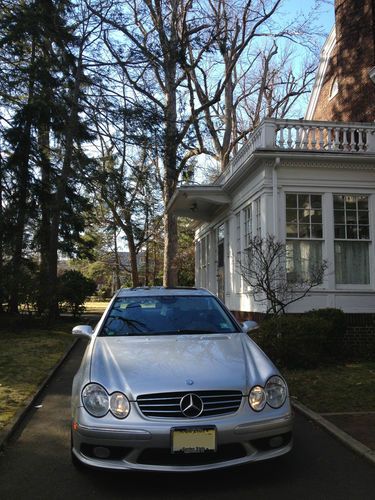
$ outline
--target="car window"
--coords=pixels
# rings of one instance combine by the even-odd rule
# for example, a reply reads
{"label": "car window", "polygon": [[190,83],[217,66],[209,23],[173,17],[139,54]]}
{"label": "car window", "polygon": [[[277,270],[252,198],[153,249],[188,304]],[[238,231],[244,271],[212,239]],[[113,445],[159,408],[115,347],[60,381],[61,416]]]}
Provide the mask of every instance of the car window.
{"label": "car window", "polygon": [[127,335],[192,333],[224,333],[239,332],[238,327],[222,306],[213,296],[171,296],[133,297],[120,297],[114,302],[101,331],[99,336],[118,336]]}

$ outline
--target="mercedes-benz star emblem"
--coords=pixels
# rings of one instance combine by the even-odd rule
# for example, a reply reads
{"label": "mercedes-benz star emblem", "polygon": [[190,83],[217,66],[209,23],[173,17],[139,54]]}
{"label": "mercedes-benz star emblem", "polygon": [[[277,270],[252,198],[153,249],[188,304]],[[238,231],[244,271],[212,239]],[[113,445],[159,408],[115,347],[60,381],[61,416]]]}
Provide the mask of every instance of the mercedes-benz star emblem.
{"label": "mercedes-benz star emblem", "polygon": [[180,408],[183,415],[189,418],[195,418],[201,415],[203,411],[203,402],[200,397],[195,394],[189,393],[182,397],[180,403]]}

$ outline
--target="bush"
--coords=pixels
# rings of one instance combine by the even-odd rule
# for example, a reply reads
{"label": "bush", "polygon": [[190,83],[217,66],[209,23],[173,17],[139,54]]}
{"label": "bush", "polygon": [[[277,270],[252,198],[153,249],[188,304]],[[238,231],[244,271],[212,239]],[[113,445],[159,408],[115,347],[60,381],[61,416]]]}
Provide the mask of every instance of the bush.
{"label": "bush", "polygon": [[315,368],[336,361],[341,357],[343,337],[345,330],[345,320],[343,312],[335,309],[315,310],[303,315],[293,315],[279,316],[270,320],[266,320],[261,324],[260,329],[251,336],[273,361],[278,365],[289,369],[294,368]]}
{"label": "bush", "polygon": [[325,320],[329,322],[329,327],[326,333],[325,348],[330,359],[335,360],[341,359],[344,351],[344,337],[346,330],[346,321],[344,312],[342,310],[334,308],[326,308],[322,309],[318,309],[310,311],[305,315],[307,316]]}
{"label": "bush", "polygon": [[86,277],[78,271],[72,270],[67,270],[58,279],[58,299],[60,310],[67,310],[72,313],[74,317],[80,314],[84,311],[84,303],[87,297],[88,297],[94,293],[96,289],[96,283],[92,280]]}

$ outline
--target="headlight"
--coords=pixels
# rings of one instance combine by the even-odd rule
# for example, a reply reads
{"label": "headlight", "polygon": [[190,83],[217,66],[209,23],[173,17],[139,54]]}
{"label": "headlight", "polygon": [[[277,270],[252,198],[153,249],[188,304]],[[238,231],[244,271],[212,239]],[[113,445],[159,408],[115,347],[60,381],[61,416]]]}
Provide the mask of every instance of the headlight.
{"label": "headlight", "polygon": [[265,392],[263,388],[259,386],[254,386],[251,390],[249,394],[249,403],[252,409],[256,411],[261,411],[264,407],[266,403],[266,396]]}
{"label": "headlight", "polygon": [[82,401],[85,409],[92,415],[96,417],[103,417],[108,412],[109,408],[109,397],[105,389],[101,386],[97,384],[93,383],[94,384],[89,384],[83,389],[82,394]]}
{"label": "headlight", "polygon": [[113,415],[118,418],[123,419],[127,417],[130,411],[130,405],[129,401],[125,395],[119,392],[114,392],[110,397],[110,409]]}
{"label": "headlight", "polygon": [[286,399],[287,395],[287,388],[286,384],[282,378],[278,376],[272,376],[267,382],[265,387],[266,397],[267,403],[273,408],[278,408],[282,406]]}

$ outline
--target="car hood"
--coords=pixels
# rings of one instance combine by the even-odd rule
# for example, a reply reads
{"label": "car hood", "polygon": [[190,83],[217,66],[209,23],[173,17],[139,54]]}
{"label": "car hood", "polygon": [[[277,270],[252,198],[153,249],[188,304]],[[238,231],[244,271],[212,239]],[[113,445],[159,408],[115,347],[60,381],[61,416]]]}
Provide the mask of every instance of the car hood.
{"label": "car hood", "polygon": [[92,354],[90,380],[103,385],[109,393],[121,391],[134,401],[138,395],[149,393],[208,390],[218,389],[223,390],[241,390],[245,395],[253,385],[263,384],[268,377],[278,372],[262,351],[243,333],[226,334],[125,337],[96,337]]}

